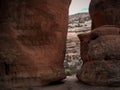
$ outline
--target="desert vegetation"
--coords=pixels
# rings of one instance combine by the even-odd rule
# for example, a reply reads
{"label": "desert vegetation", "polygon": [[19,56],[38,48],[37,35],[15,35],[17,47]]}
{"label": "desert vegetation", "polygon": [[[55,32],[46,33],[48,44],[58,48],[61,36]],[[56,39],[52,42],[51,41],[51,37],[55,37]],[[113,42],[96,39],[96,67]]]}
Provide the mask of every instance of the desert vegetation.
{"label": "desert vegetation", "polygon": [[79,14],[70,15],[69,17],[68,32],[66,44],[67,49],[66,47],[66,54],[64,64],[65,69],[66,73],[68,76],[72,75],[76,73],[78,69],[80,69],[81,66],[83,62],[82,61],[80,55],[80,42],[77,36],[78,34],[82,33],[86,33],[90,31],[91,25],[91,21],[89,13],[77,13]]}

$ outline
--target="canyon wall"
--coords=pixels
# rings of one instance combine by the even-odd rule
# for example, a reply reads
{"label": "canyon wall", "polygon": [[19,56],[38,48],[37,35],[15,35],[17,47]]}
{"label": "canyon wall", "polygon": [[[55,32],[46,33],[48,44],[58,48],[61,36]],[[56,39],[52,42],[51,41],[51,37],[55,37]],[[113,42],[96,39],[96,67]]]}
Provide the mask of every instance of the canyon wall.
{"label": "canyon wall", "polygon": [[0,81],[2,84],[1,86],[7,87],[38,86],[44,85],[53,82],[59,81],[65,78],[64,66],[63,65],[65,53],[65,49],[68,24],[68,11],[71,0],[0,0]]}

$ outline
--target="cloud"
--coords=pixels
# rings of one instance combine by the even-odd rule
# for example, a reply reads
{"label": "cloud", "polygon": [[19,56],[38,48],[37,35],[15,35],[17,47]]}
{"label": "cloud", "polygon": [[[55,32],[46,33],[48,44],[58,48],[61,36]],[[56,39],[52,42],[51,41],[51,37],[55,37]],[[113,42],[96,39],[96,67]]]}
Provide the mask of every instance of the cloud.
{"label": "cloud", "polygon": [[71,5],[70,3],[69,14],[70,15],[77,13],[88,12],[88,10],[89,4],[91,0],[72,0]]}
{"label": "cloud", "polygon": [[88,7],[85,7],[81,9],[80,10],[79,12],[88,12]]}
{"label": "cloud", "polygon": [[83,7],[83,8],[75,10],[70,12],[69,15],[75,14],[78,13],[88,12],[89,10],[88,9],[90,8],[86,7]]}

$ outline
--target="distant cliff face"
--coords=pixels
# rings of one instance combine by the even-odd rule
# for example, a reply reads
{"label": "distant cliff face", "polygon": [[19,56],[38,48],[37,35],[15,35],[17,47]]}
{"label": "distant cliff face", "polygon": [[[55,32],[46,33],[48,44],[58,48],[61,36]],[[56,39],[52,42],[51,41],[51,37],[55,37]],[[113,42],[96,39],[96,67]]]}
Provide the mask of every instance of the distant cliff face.
{"label": "distant cliff face", "polygon": [[120,0],[91,0],[90,7],[89,6],[90,15],[92,19],[92,29],[93,29],[100,26],[105,25],[120,25],[120,19],[119,15],[120,11]]}
{"label": "distant cliff face", "polygon": [[5,88],[6,87],[8,86],[12,87],[31,86],[46,84],[64,79],[65,77],[64,69],[63,64],[65,52],[66,38],[67,33],[68,15],[68,11],[71,0],[0,0],[0,79],[0,83],[4,83]]}
{"label": "distant cliff face", "polygon": [[85,12],[87,13],[80,13],[74,14],[69,16],[69,22],[73,22],[72,21],[81,19],[85,21],[90,20],[90,16],[89,13]]}
{"label": "distant cliff face", "polygon": [[[86,12],[86,13],[77,13],[77,14],[71,15],[69,17],[68,31],[82,31],[82,30],[79,29],[85,29],[87,26],[89,30],[91,26],[91,19],[90,19],[90,16],[89,13]],[[76,29],[76,28],[78,28]],[[82,27],[82,28],[81,28]],[[77,30],[78,29],[78,30]],[[84,31],[84,30],[83,31]]]}

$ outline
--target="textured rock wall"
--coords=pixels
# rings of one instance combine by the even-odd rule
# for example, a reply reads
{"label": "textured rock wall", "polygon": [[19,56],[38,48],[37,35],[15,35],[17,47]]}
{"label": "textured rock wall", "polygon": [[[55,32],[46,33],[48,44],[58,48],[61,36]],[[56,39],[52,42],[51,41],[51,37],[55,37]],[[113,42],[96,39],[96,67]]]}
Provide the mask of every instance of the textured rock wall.
{"label": "textured rock wall", "polygon": [[92,30],[90,33],[79,35],[78,36],[81,42],[80,44],[81,48],[81,57],[83,61],[84,62],[82,67],[81,70],[78,71],[77,75],[78,79],[88,84],[93,85],[101,85],[106,86],[104,85],[111,86],[120,86],[120,46],[120,19],[119,15],[120,9],[120,1],[118,0],[91,0],[90,6],[89,10],[92,21]]}
{"label": "textured rock wall", "polygon": [[81,42],[81,57],[84,63],[80,71],[78,71],[77,75],[78,79],[82,81],[91,85],[101,85],[116,86],[120,86],[120,67],[120,44],[120,28],[116,26],[106,25],[108,26],[102,26],[98,28],[95,29],[89,33],[85,34],[79,35],[78,36]]}
{"label": "textured rock wall", "polygon": [[120,6],[120,0],[91,0],[90,7],[89,5],[89,10],[92,21],[92,29],[96,28],[103,25],[120,25],[120,17],[119,12],[120,14],[120,8],[119,10]]}
{"label": "textured rock wall", "polygon": [[81,42],[80,44],[81,48],[81,57],[83,61],[83,66],[81,67],[81,71],[80,69],[77,74],[77,78],[85,83],[92,85],[99,85],[106,86],[104,85],[111,86],[120,86],[120,47],[119,43],[120,45],[120,18],[119,14],[120,10],[120,1],[118,0],[91,0],[89,10],[92,21],[92,31],[88,33],[79,35],[78,36]]}
{"label": "textured rock wall", "polygon": [[12,87],[25,86],[33,86],[46,84],[64,79],[65,77],[64,69],[63,64],[65,52],[66,36],[67,32],[68,16],[68,11],[71,0],[0,0],[0,82],[2,82],[4,86]]}

